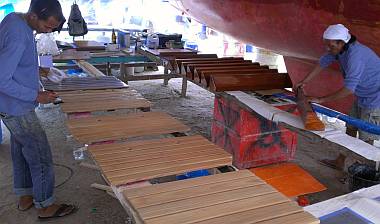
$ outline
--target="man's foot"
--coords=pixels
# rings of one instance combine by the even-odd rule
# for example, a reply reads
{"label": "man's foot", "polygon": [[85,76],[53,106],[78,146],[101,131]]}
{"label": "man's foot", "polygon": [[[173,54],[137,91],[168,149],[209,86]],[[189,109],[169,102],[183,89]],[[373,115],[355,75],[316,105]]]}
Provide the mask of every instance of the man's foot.
{"label": "man's foot", "polygon": [[41,220],[51,219],[54,218],[63,217],[73,213],[77,210],[77,207],[75,205],[61,204],[54,204],[50,206],[45,208],[39,209],[39,213],[38,218]]}
{"label": "man's foot", "polygon": [[29,195],[25,195],[27,196],[21,196],[19,199],[18,205],[17,209],[21,211],[25,211],[31,208],[32,206],[33,208],[33,197]]}

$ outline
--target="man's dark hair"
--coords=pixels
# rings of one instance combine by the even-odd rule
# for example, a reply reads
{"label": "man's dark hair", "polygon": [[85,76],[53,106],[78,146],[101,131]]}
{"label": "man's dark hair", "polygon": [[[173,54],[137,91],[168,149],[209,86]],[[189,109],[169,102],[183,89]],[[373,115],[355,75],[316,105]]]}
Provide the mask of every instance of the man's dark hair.
{"label": "man's dark hair", "polygon": [[62,10],[61,5],[58,0],[31,0],[30,6],[29,8],[29,12],[32,12],[36,14],[38,19],[46,21],[49,17],[53,16],[57,21],[61,22],[60,26],[58,27],[54,30],[52,31],[59,31],[63,28],[62,27],[66,20],[63,14]]}

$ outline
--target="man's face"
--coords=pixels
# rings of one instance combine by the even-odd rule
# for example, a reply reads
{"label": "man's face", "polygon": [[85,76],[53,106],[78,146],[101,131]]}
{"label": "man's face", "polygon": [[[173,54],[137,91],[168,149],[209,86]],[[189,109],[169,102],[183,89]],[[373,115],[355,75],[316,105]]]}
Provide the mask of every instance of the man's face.
{"label": "man's face", "polygon": [[337,55],[342,51],[345,44],[343,41],[337,40],[330,40],[324,39],[324,45],[325,45],[327,50],[330,54]]}
{"label": "man's face", "polygon": [[55,29],[60,26],[60,21],[59,21],[54,17],[52,16],[47,18],[49,19],[45,20],[40,20],[36,15],[32,15],[31,22],[32,28],[38,33],[49,33],[53,31]]}

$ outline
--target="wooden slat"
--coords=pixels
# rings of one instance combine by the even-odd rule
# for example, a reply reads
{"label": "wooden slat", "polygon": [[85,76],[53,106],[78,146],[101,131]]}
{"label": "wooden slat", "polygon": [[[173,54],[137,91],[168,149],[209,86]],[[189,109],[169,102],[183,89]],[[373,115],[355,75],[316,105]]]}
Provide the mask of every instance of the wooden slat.
{"label": "wooden slat", "polygon": [[214,184],[223,182],[225,183],[234,182],[239,179],[248,178],[254,179],[263,183],[263,181],[255,176],[248,170],[242,170],[238,172],[230,172],[226,173],[207,176],[200,178],[195,178],[184,180],[164,183],[136,189],[129,189],[123,192],[125,196],[129,199],[133,199],[138,197],[142,197],[152,195],[159,194],[167,192],[172,192],[189,188],[211,184]]}
{"label": "wooden slat", "polygon": [[216,218],[203,221],[197,223],[202,224],[218,224],[222,223],[235,224],[248,224],[255,223],[263,221],[269,221],[274,219],[280,217],[296,214],[304,213],[301,207],[300,207],[294,202],[286,202],[284,203],[276,204],[272,206],[264,207],[259,208],[246,211],[223,216]]}
{"label": "wooden slat", "polygon": [[79,40],[74,42],[75,45],[77,50],[80,51],[94,51],[105,50],[105,45],[102,43],[94,41]]}
{"label": "wooden slat", "polygon": [[224,70],[226,71],[221,70],[211,71],[211,72],[206,70],[201,72],[201,78],[200,82],[204,87],[208,87],[210,86],[210,82],[211,76],[230,76],[246,74],[247,75],[253,75],[259,73],[268,73],[270,74],[277,73],[277,69],[269,69],[263,68],[265,69],[257,68],[259,69],[253,68],[255,69],[239,70],[240,69],[234,70]]}
{"label": "wooden slat", "polygon": [[88,62],[84,60],[78,60],[77,59],[76,64],[87,73],[94,77],[101,77],[106,75],[103,73],[94,66]]}
{"label": "wooden slat", "polygon": [[228,58],[221,58],[203,59],[204,60],[197,59],[185,61],[182,61],[186,59],[177,59],[176,62],[181,64],[180,71],[181,73],[185,74],[188,67],[188,65],[192,65],[197,64],[199,65],[204,64],[216,63],[235,62],[243,62],[244,60],[244,58],[235,58],[232,57]]}
{"label": "wooden slat", "polygon": [[151,106],[150,102],[145,99],[139,94],[137,92],[130,89],[122,89],[122,91],[101,91],[103,90],[87,92],[89,91],[75,92],[65,92],[58,95],[63,101],[61,108],[64,113],[85,112],[101,111],[122,109],[148,108]]}
{"label": "wooden slat", "polygon": [[160,169],[150,170],[144,170],[144,172],[131,174],[129,175],[115,177],[109,180],[114,186],[121,185],[127,183],[146,180],[158,177],[174,175],[181,173],[199,170],[204,169],[208,169],[217,167],[222,166],[229,165],[232,163],[230,158],[225,158],[223,159],[211,160],[203,162],[184,164],[180,166],[176,165],[174,170],[174,165],[165,167],[161,167]]}
{"label": "wooden slat", "polygon": [[297,107],[300,113],[301,118],[304,123],[305,129],[315,131],[321,131],[325,130],[325,126],[322,122],[317,116],[310,104],[307,100],[307,98],[304,94],[304,92],[302,88],[297,89]]}
{"label": "wooden slat", "polygon": [[197,81],[198,83],[200,80],[201,76],[200,76],[202,72],[205,72],[210,71],[208,72],[215,71],[223,70],[225,71],[234,70],[257,69],[269,69],[269,67],[267,66],[261,66],[256,64],[236,65],[236,64],[232,66],[231,65],[227,65],[211,67],[205,67],[201,66],[195,67],[193,72],[186,73],[191,77],[193,77],[192,79]]}
{"label": "wooden slat", "polygon": [[218,217],[245,211],[251,209],[274,205],[282,203],[289,201],[289,199],[279,193],[274,193],[272,194],[262,195],[260,196],[242,199],[240,200],[228,202],[221,204],[214,205],[214,206],[195,209],[177,213],[165,216],[144,220],[148,224],[163,224],[161,223],[170,224],[177,224],[194,223]]}
{"label": "wooden slat", "polygon": [[124,115],[104,116],[92,117],[70,120],[67,121],[68,128],[73,135],[80,143],[86,144],[103,141],[150,135],[157,135],[188,131],[191,129],[172,117],[165,113],[159,112],[147,112],[145,113],[141,113]]}
{"label": "wooden slat", "polygon": [[96,77],[74,78],[67,78],[62,80],[62,82],[57,84],[47,80],[42,80],[43,85],[46,90],[55,91],[67,91],[86,90],[90,90],[113,89],[119,89],[129,87],[125,83],[115,77],[111,76],[103,76],[101,77]]}
{"label": "wooden slat", "polygon": [[[194,62],[211,61],[215,61],[232,60],[236,59],[240,60],[244,60],[244,58],[240,57],[229,57],[217,58],[216,54],[215,57],[199,58],[201,57],[185,58],[175,59],[175,60],[177,67],[177,73],[181,73],[182,67],[182,63],[187,62]],[[185,71],[186,71],[186,69],[182,70]],[[197,57],[199,55],[198,53]]]}
{"label": "wooden slat", "polygon": [[279,89],[288,88],[292,87],[292,84],[288,74],[281,73],[277,74],[263,74],[247,75],[225,76],[212,76],[210,83],[210,89],[215,92],[228,91],[253,91],[258,90]]}
{"label": "wooden slat", "polygon": [[310,214],[306,212],[301,212],[303,213],[298,213],[292,214],[285,216],[280,217],[269,220],[258,222],[258,224],[318,224],[321,222],[320,221]]}
{"label": "wooden slat", "polygon": [[[212,204],[217,204],[227,202],[223,199],[217,197],[228,194],[234,197],[235,195],[231,191],[235,192],[235,193],[244,191],[246,193],[250,193],[255,192],[254,196],[268,194],[277,192],[276,190],[268,185],[264,182],[260,180],[255,178],[248,177],[246,178],[236,179],[235,181],[215,183],[183,189],[178,190],[170,192],[161,193],[154,196],[150,195],[142,197],[135,198],[130,200],[134,207],[139,209],[142,208],[147,208],[144,210],[148,212],[160,210],[160,209],[152,206],[156,206],[166,204],[171,204],[163,207],[174,209],[172,205],[185,200],[188,202],[187,207],[190,208],[185,210],[188,210],[198,208],[191,203],[197,201],[208,201],[214,196],[215,200]],[[229,198],[231,200],[235,198]],[[175,213],[173,212],[167,212],[170,213]]]}
{"label": "wooden slat", "polygon": [[91,58],[90,53],[91,52],[85,51],[77,51],[73,49],[69,49],[64,51],[60,54],[53,57],[53,62],[59,62],[71,60],[86,60]]}

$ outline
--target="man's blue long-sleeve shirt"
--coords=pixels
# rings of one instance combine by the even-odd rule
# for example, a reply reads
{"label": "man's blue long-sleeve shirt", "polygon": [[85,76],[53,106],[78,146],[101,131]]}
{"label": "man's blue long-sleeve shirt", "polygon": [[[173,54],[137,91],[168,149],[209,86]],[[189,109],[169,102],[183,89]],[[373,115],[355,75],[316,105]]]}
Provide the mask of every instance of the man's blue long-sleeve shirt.
{"label": "man's blue long-sleeve shirt", "polygon": [[33,31],[23,19],[17,13],[11,13],[4,18],[0,25],[0,112],[15,116],[22,115],[34,109],[37,104],[36,100],[39,89],[39,76],[38,59]]}
{"label": "man's blue long-sleeve shirt", "polygon": [[361,108],[372,109],[380,109],[380,59],[374,51],[356,41],[348,46],[350,47],[337,57],[328,53],[320,58],[320,63],[321,67],[326,68],[334,61],[338,60],[342,71],[344,75],[344,83],[345,87],[352,91],[358,98],[358,104]]}

